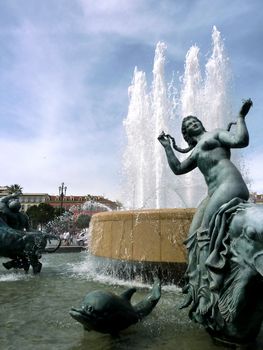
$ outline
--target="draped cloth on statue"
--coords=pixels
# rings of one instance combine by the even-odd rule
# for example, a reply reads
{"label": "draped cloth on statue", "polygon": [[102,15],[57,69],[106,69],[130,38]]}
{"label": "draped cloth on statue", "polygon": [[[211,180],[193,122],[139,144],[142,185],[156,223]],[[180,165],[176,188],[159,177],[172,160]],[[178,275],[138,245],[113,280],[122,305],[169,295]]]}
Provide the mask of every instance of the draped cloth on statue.
{"label": "draped cloth on statue", "polygon": [[231,221],[232,215],[236,213],[236,211],[244,209],[244,202],[247,206],[247,202],[239,198],[234,198],[227,203],[221,206],[210,222],[209,231],[210,242],[209,245],[208,257],[206,260],[205,265],[208,270],[208,276],[210,283],[210,288],[213,290],[218,290],[220,287],[223,280],[224,270],[226,266],[229,250],[229,232],[228,228]]}
{"label": "draped cloth on statue", "polygon": [[212,317],[218,300],[218,292],[223,283],[229,255],[230,245],[230,241],[228,228],[231,221],[232,216],[237,210],[241,210],[247,202],[239,198],[234,198],[220,207],[218,211],[214,215],[211,220],[208,230],[198,230],[191,235],[185,242],[188,252],[188,265],[186,275],[188,283],[185,289],[190,297],[192,304],[189,315],[199,323],[203,323],[205,315]]}

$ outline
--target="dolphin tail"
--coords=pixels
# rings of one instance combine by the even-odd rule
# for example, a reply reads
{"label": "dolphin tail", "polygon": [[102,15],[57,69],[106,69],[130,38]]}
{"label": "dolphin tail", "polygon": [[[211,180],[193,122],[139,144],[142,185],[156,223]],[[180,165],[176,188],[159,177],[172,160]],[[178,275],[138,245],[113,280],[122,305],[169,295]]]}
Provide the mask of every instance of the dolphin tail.
{"label": "dolphin tail", "polygon": [[130,300],[132,296],[136,291],[136,288],[131,288],[121,294],[120,297],[124,298],[125,300],[130,301]]}
{"label": "dolphin tail", "polygon": [[161,296],[161,284],[160,280],[156,278],[155,282],[149,295],[143,300],[137,304],[133,306],[140,320],[149,314],[150,314],[158,302]]}

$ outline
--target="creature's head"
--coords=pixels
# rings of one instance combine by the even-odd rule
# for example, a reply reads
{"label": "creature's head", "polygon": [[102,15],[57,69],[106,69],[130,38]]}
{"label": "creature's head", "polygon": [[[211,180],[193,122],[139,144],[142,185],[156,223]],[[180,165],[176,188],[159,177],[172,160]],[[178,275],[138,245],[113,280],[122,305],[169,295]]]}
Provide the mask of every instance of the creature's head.
{"label": "creature's head", "polygon": [[10,209],[14,212],[19,212],[21,208],[21,204],[19,200],[17,199],[13,199],[9,201],[8,205],[9,209]]}
{"label": "creature's head", "polygon": [[230,236],[232,240],[231,247],[231,251],[233,254],[233,260],[242,266],[250,267],[253,270],[263,276],[263,206],[251,204],[244,209],[240,210],[233,218],[229,228]]}
{"label": "creature's head", "polygon": [[96,330],[100,327],[103,327],[103,323],[105,323],[109,314],[110,314],[112,310],[113,300],[117,297],[113,294],[108,292],[97,290],[99,291],[94,291],[87,294],[82,303],[81,308],[71,308],[70,314],[73,318],[82,324],[86,330]]}
{"label": "creature's head", "polygon": [[260,329],[263,318],[263,298],[262,300],[263,287],[263,206],[247,203],[240,206],[230,219],[228,234],[225,239],[230,239],[229,246],[230,258],[225,270],[224,283],[220,291],[218,302],[218,308],[220,315],[217,321],[217,326],[220,330],[219,335],[233,342],[248,342],[255,339]]}

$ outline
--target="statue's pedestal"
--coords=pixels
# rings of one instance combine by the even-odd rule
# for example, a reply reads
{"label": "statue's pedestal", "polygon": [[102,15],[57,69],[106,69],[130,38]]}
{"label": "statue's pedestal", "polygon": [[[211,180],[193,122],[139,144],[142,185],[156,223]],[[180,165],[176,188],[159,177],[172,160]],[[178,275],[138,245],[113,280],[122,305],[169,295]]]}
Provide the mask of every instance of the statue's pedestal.
{"label": "statue's pedestal", "polygon": [[[172,283],[178,283],[182,277],[186,266],[186,251],[183,243],[186,238],[195,210],[196,209],[160,209],[158,210],[141,210],[109,212],[96,214],[92,217],[90,229],[91,236],[90,245],[90,252],[94,255],[112,261],[112,267],[117,275],[124,275],[123,278],[142,276],[144,280],[151,275],[157,274],[164,279]],[[134,267],[132,269],[127,267],[129,265]],[[131,273],[136,276],[129,276]]]}

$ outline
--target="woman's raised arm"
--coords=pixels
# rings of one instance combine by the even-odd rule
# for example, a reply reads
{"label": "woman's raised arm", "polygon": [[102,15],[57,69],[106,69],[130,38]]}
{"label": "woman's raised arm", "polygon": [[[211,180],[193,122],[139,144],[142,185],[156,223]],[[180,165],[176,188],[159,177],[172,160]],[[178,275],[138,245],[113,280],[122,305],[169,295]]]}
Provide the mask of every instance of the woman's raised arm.
{"label": "woman's raised arm", "polygon": [[249,143],[249,136],[247,128],[245,121],[245,117],[253,104],[250,98],[243,103],[243,104],[237,118],[236,127],[236,131],[235,133],[231,133],[228,131],[220,131],[218,135],[218,138],[224,147],[225,146],[233,148],[241,148],[246,147]]}
{"label": "woman's raised arm", "polygon": [[165,150],[169,166],[174,173],[175,175],[179,175],[187,173],[194,169],[197,166],[196,162],[193,157],[189,157],[185,160],[181,162],[180,161],[175,155],[175,154],[171,146],[170,139],[163,132],[158,138],[159,142],[161,143]]}

